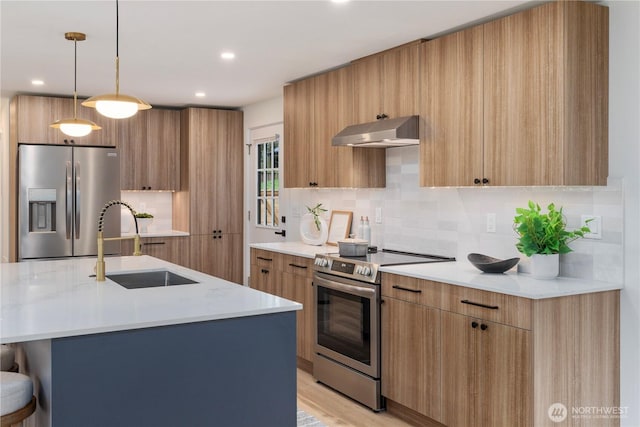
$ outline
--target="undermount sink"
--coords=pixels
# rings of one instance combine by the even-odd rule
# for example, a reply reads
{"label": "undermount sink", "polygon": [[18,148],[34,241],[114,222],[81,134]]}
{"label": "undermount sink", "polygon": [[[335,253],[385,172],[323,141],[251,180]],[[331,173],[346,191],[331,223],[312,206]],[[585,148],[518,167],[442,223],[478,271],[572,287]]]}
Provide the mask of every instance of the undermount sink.
{"label": "undermount sink", "polygon": [[194,284],[199,282],[197,282],[167,270],[155,270],[153,271],[149,271],[126,273],[107,274],[106,277],[111,280],[128,289],[135,289],[153,287],[173,286],[177,285]]}

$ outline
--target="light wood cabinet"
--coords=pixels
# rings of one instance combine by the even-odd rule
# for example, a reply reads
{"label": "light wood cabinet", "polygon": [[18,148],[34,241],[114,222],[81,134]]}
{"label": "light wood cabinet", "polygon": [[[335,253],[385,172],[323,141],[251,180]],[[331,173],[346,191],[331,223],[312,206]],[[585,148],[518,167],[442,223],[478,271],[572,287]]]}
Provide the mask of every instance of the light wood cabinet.
{"label": "light wood cabinet", "polygon": [[238,283],[242,283],[243,201],[243,145],[242,112],[238,111],[197,108],[189,108],[181,111],[180,136],[180,191],[173,193],[173,228],[190,233],[190,267],[197,270]]}
{"label": "light wood cabinet", "polygon": [[243,241],[242,234],[238,233],[229,233],[231,234],[211,235],[202,235],[190,236],[190,255],[189,268],[239,284],[243,282],[242,270],[243,260],[243,252],[242,247]]}
{"label": "light wood cabinet", "polygon": [[382,393],[385,397],[431,418],[439,421],[441,416],[441,361],[440,336],[441,332],[440,319],[441,315],[439,309],[386,297],[381,307],[382,317]]}
{"label": "light wood cabinet", "polygon": [[532,390],[531,335],[530,331],[491,322],[454,313],[442,311],[442,423],[450,427],[475,425],[484,426],[532,426],[532,421],[529,394]]}
{"label": "light wood cabinet", "polygon": [[483,28],[478,26],[429,41],[421,45],[421,109],[420,113],[423,138],[420,145],[420,182],[422,186],[464,186],[473,185],[475,179],[483,179],[483,155]]}
{"label": "light wood cabinet", "polygon": [[140,112],[131,118],[120,121],[118,126],[120,155],[122,160],[121,169],[121,190],[165,190],[170,191],[179,189],[180,165],[180,112],[177,110],[155,108]]}
{"label": "light wood cabinet", "polygon": [[428,42],[422,47],[421,94],[421,115],[424,119],[421,153],[421,186],[495,185],[500,186],[551,185],[605,185],[608,173],[608,8],[588,2],[551,2],[540,6]]}
{"label": "light wood cabinet", "polygon": [[356,114],[354,123],[362,123],[371,122],[384,117],[394,118],[418,114],[419,62],[419,41],[418,41],[351,62],[354,70],[354,86]]}
{"label": "light wood cabinet", "polygon": [[102,130],[97,130],[84,137],[71,137],[62,133],[59,129],[54,129],[49,126],[57,120],[74,117],[74,98],[69,98],[42,96],[18,95],[12,99],[13,106],[11,120],[16,122],[17,139],[18,143],[49,144],[69,144],[99,146],[117,146],[116,121],[100,115],[93,109],[80,106],[82,99],[77,100],[77,117],[90,120],[101,126]]}
{"label": "light wood cabinet", "polygon": [[313,260],[308,258],[295,256],[253,248],[251,248],[250,275],[250,286],[255,289],[285,298],[303,304],[303,309],[297,312],[297,355],[299,359],[299,367],[309,370],[313,356],[314,340],[314,314],[313,303],[314,299],[313,276]]}
{"label": "light wood cabinet", "polygon": [[[176,264],[184,266],[188,266],[189,258],[189,236],[176,236],[174,237],[163,237],[141,238],[141,250],[142,254],[151,256]],[[133,240],[123,240],[121,243],[121,256],[129,256],[133,254]]]}
{"label": "light wood cabinet", "polygon": [[345,67],[295,82],[284,87],[284,184],[286,188],[308,187],[384,187],[386,178],[384,149],[368,149],[348,147],[334,147],[331,143],[332,138],[345,127],[353,122],[353,92],[351,67]]}
{"label": "light wood cabinet", "polygon": [[[553,403],[562,402],[567,408],[584,406],[619,407],[619,290],[543,299],[532,299],[391,274],[383,273],[382,282],[382,393],[387,399],[388,411],[413,422],[431,425],[435,421],[447,426],[550,426],[557,425],[548,417],[548,409]],[[619,420],[594,418],[588,419],[568,417],[566,423],[571,426],[615,426]]]}

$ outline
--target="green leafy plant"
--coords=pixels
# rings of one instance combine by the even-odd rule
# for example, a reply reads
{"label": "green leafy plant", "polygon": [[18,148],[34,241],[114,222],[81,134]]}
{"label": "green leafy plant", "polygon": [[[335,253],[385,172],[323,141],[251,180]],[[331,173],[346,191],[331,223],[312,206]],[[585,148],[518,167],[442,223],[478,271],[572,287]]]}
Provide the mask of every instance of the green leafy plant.
{"label": "green leafy plant", "polygon": [[327,209],[322,208],[322,204],[318,203],[314,208],[309,208],[311,207],[306,206],[308,212],[312,214],[314,218],[314,221],[318,231],[320,231],[321,227],[319,216],[322,212],[327,212]]}
{"label": "green leafy plant", "polygon": [[553,203],[547,205],[548,213],[542,213],[539,205],[529,200],[527,208],[516,208],[517,215],[514,218],[514,229],[520,238],[515,247],[522,253],[528,256],[535,254],[564,254],[572,251],[568,244],[590,232],[589,228],[585,226],[573,231],[569,231],[565,230],[566,224],[561,207],[558,211]]}
{"label": "green leafy plant", "polygon": [[154,218],[154,216],[152,214],[143,212],[140,213],[136,212],[135,215],[136,218]]}

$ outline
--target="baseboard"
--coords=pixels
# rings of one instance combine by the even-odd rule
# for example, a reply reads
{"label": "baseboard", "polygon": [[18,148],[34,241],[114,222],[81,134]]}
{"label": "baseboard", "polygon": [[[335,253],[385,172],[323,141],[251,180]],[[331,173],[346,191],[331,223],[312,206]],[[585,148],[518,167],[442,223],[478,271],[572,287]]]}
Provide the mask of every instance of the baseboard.
{"label": "baseboard", "polygon": [[391,400],[387,399],[386,402],[386,411],[390,414],[416,427],[445,427],[444,425],[430,418],[411,409]]}

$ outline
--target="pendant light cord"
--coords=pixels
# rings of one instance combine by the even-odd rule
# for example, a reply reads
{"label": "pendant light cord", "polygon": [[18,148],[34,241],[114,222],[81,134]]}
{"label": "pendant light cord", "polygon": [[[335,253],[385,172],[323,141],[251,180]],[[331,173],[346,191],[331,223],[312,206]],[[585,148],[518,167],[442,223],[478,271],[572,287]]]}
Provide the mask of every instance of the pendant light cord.
{"label": "pendant light cord", "polygon": [[116,97],[119,93],[119,4],[118,0],[116,0]]}
{"label": "pendant light cord", "polygon": [[74,119],[78,118],[77,117],[77,39],[78,38],[74,37]]}

